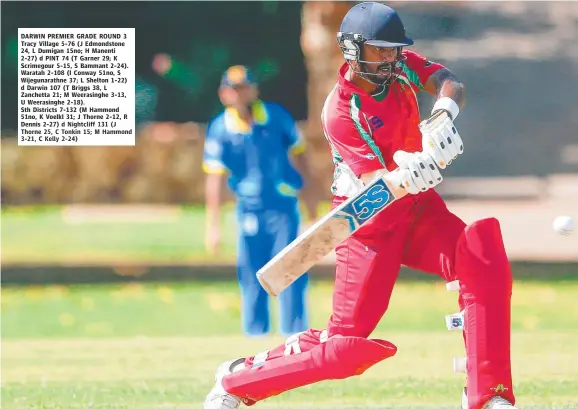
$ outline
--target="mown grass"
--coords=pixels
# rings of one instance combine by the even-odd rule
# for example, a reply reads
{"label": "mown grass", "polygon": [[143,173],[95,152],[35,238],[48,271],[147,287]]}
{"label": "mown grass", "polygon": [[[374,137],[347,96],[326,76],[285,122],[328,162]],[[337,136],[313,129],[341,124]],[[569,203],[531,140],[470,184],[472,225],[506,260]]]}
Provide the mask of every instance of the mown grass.
{"label": "mown grass", "polygon": [[[201,408],[204,396],[211,387],[214,369],[221,361],[270,348],[284,340],[276,335],[259,339],[248,339],[239,334],[240,300],[235,283],[201,283],[173,284],[155,283],[84,286],[12,287],[2,289],[2,407],[6,409],[35,408]],[[458,408],[464,377],[452,372],[452,358],[464,354],[460,333],[445,331],[443,316],[456,311],[456,295],[445,291],[442,283],[399,282],[395,290],[390,309],[373,336],[391,341],[399,347],[398,355],[378,365],[359,377],[316,384],[259,403],[260,408]],[[574,301],[578,290],[577,282],[535,283],[521,281],[516,283],[513,299],[513,322],[512,351],[515,386],[520,408],[578,408],[578,356],[576,352],[578,304]],[[315,282],[310,293],[312,326],[322,328],[331,310],[331,284]]]}

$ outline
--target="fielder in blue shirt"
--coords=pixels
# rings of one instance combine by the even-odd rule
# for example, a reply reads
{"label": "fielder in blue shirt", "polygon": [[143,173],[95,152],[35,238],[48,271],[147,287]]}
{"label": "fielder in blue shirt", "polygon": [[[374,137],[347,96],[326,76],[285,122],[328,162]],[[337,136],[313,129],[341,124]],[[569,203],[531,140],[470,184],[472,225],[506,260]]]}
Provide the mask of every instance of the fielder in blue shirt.
{"label": "fielder in blue shirt", "polygon": [[[249,70],[243,66],[233,66],[224,73],[219,90],[219,97],[226,109],[209,122],[204,149],[203,168],[207,174],[205,195],[207,216],[206,245],[209,252],[214,254],[218,251],[220,240],[219,218],[221,201],[222,182],[226,179],[228,187],[235,195],[239,230],[237,268],[242,300],[242,326],[245,333],[252,336],[265,335],[270,329],[269,297],[256,278],[257,271],[275,255],[297,237],[300,221],[298,209],[298,194],[308,176],[308,165],[303,154],[305,146],[295,122],[291,115],[279,104],[261,101],[258,97],[258,87]],[[279,295],[280,333],[285,336],[306,330],[308,326],[306,298],[309,275],[305,274],[292,285]],[[317,218],[315,202],[308,199],[305,203],[312,221]]]}

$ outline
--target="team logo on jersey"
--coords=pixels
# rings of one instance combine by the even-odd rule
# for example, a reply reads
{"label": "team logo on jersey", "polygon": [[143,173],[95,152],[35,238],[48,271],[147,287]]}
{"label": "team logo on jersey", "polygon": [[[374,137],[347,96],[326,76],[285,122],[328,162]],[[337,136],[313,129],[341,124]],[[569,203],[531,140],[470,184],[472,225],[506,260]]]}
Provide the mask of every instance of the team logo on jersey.
{"label": "team logo on jersey", "polygon": [[372,133],[373,132],[383,126],[383,121],[377,116],[373,116],[369,118],[369,125],[371,129]]}

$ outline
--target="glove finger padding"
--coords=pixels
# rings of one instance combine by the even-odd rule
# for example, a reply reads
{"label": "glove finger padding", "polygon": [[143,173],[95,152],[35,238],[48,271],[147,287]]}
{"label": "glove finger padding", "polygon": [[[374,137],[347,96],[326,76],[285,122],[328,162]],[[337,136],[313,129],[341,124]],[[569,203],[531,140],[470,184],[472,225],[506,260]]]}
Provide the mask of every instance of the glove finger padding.
{"label": "glove finger padding", "polygon": [[[458,132],[452,124],[451,127],[446,127],[441,130],[443,136],[443,140],[447,146],[447,149],[452,159],[454,159],[460,154],[459,150],[459,146],[456,140],[455,136]],[[455,135],[454,133],[455,130]]]}
{"label": "glove finger padding", "polygon": [[422,154],[417,156],[421,174],[421,178],[423,181],[424,187],[420,190],[424,191],[433,186],[433,176],[429,167],[427,163],[427,159],[430,155]]}
{"label": "glove finger padding", "polygon": [[423,151],[430,155],[438,167],[443,169],[451,163],[459,154],[463,153],[463,142],[451,118],[446,114],[441,114],[438,112],[431,117],[420,124],[420,129],[423,135],[422,142],[422,147]]}
{"label": "glove finger padding", "polygon": [[420,191],[413,181],[410,170],[406,168],[404,168],[393,173],[397,173],[396,177],[399,181],[399,185],[404,187],[406,191],[410,194],[416,194],[420,192]]}
{"label": "glove finger padding", "polygon": [[421,191],[422,192],[434,187],[442,181],[441,174],[429,154],[421,152],[411,153],[403,151],[397,151],[393,157],[394,161],[398,164],[399,168],[398,172],[399,176],[400,185],[404,187],[410,193],[415,194]]}
{"label": "glove finger padding", "polygon": [[440,183],[443,179],[443,178],[440,171],[433,160],[430,155],[425,155],[425,159],[424,159],[428,168],[430,172],[431,178],[428,182],[430,186],[431,187],[436,185]]}
{"label": "glove finger padding", "polygon": [[423,191],[434,187],[442,181],[441,173],[439,171],[430,155],[426,153],[420,152],[416,154],[416,159],[419,166],[424,185],[425,186],[421,187],[418,182],[418,187]]}
{"label": "glove finger padding", "polygon": [[463,143],[462,139],[454,124],[452,122],[452,131],[453,135],[452,138],[457,148],[458,154],[462,154],[464,150]]}
{"label": "glove finger padding", "polygon": [[416,194],[420,191],[413,180],[412,173],[409,168],[408,164],[411,160],[413,155],[411,153],[400,150],[394,153],[393,158],[394,162],[398,165],[399,169],[391,173],[391,178],[389,179],[393,182],[398,184],[406,189],[408,193],[412,194]]}
{"label": "glove finger padding", "polygon": [[432,136],[433,141],[434,139],[435,148],[428,152],[432,157],[438,166],[443,169],[452,161],[453,157],[447,148],[446,142],[444,142],[444,135],[442,130],[436,130],[431,130]]}

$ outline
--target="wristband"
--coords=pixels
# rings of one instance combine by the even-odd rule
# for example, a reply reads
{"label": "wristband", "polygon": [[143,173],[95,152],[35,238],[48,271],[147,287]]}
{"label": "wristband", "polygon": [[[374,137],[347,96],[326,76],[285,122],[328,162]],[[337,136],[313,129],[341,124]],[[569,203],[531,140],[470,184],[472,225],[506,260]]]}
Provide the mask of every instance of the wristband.
{"label": "wristband", "polygon": [[458,104],[450,97],[442,97],[436,101],[432,109],[431,113],[433,116],[433,113],[440,110],[444,110],[448,112],[454,121],[458,115],[460,111]]}

